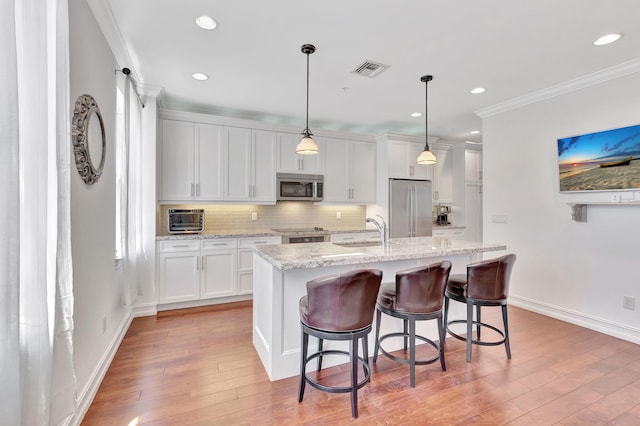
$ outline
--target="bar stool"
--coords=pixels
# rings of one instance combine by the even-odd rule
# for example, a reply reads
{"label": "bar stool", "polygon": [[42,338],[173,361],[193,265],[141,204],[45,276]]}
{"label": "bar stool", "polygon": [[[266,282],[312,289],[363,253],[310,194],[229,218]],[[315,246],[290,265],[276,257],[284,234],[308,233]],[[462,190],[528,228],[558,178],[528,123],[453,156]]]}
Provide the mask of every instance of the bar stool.
{"label": "bar stool", "polygon": [[[302,402],[306,383],[317,389],[332,393],[351,393],[352,417],[358,418],[357,393],[370,379],[367,337],[371,331],[376,300],[382,277],[382,271],[375,269],[367,269],[353,271],[339,275],[326,276],[307,282],[307,295],[300,299],[299,306],[302,334],[301,370],[299,392],[299,402]],[[324,385],[306,375],[306,365],[310,361],[318,357],[318,366],[317,371],[321,371],[322,357],[330,354],[348,355],[350,359],[350,386],[342,387]],[[337,350],[323,350],[323,339],[342,341],[349,341],[349,351]],[[308,356],[308,345],[309,335],[319,338],[318,351]],[[363,367],[364,377],[358,383],[358,364],[359,360]],[[358,339],[362,339],[363,357],[358,357]]]}
{"label": "bar stool", "polygon": [[[467,265],[467,275],[455,274],[450,276],[445,292],[445,306],[444,321],[447,332],[453,337],[466,342],[466,361],[471,362],[472,344],[487,346],[494,346],[504,344],[508,360],[511,359],[507,312],[507,301],[510,277],[516,258],[516,254],[509,254],[498,258],[474,263]],[[503,330],[497,328],[481,321],[481,306],[502,306]],[[448,321],[449,299],[467,304],[467,315],[466,320],[460,320]],[[491,341],[480,341],[482,327],[490,328],[501,336],[501,340]],[[466,323],[467,329],[465,337],[453,332],[449,326],[457,323]],[[476,306],[476,321],[473,320],[473,306]],[[476,338],[474,339],[472,333],[474,323],[476,327]]]}
{"label": "bar stool", "polygon": [[[377,362],[378,350],[394,361],[410,365],[410,386],[415,388],[415,365],[425,365],[440,360],[442,370],[446,371],[445,358],[443,348],[445,333],[444,334],[442,313],[444,292],[452,265],[448,260],[424,266],[404,270],[397,272],[395,282],[386,283],[381,286],[376,306],[376,335],[373,362]],[[409,355],[408,359],[395,356],[387,352],[381,345],[384,340],[391,337],[403,337],[405,353],[407,349],[407,338],[409,342]],[[438,344],[426,337],[416,334],[416,321],[436,319],[439,338]],[[381,313],[403,320],[403,332],[390,333],[380,337]],[[437,352],[435,357],[425,360],[416,360],[416,339],[425,342],[435,348]]]}

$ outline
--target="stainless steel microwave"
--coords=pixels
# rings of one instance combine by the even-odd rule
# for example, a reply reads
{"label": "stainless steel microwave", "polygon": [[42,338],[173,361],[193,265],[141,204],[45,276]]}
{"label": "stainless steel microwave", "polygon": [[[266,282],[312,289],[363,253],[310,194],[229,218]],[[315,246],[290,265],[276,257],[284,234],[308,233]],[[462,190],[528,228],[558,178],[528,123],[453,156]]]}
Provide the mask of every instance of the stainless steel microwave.
{"label": "stainless steel microwave", "polygon": [[182,209],[170,208],[167,212],[167,229],[170,234],[182,234],[199,233],[204,230],[204,209]]}
{"label": "stainless steel microwave", "polygon": [[277,173],[277,201],[323,201],[323,175]]}

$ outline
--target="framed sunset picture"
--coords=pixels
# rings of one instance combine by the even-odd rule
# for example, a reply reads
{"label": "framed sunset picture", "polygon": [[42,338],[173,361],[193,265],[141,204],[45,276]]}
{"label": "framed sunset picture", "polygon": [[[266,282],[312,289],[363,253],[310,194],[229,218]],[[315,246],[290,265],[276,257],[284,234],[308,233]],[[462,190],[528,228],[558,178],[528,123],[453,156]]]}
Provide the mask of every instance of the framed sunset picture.
{"label": "framed sunset picture", "polygon": [[640,190],[640,124],[627,127],[563,138],[557,140],[560,192],[603,191]]}

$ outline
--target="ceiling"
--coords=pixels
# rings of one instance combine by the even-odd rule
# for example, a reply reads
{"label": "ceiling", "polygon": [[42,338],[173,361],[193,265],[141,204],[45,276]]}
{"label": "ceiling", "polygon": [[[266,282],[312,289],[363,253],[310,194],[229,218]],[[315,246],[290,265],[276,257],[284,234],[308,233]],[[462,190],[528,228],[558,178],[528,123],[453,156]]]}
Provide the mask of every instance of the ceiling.
{"label": "ceiling", "polygon": [[[471,130],[481,130],[482,122],[474,112],[636,59],[640,51],[640,0],[561,0],[466,0],[448,1],[426,0],[328,0],[226,1],[204,0],[98,0],[106,3],[112,13],[140,84],[163,87],[161,107],[287,124],[304,129],[306,101],[306,56],[300,51],[302,44],[313,43],[317,50],[310,57],[309,127],[376,135],[389,132],[417,135],[425,135],[425,117],[411,118],[410,113],[425,110],[425,85],[419,78],[428,73],[435,77],[428,85],[429,135],[452,141],[481,141],[482,134],[470,135]],[[391,66],[373,79],[352,74],[352,70],[366,59]],[[598,47],[591,44],[597,37],[614,32],[625,34],[617,43]],[[219,24],[214,31],[204,31],[194,24],[195,17],[207,14]],[[190,76],[199,71],[211,77],[206,81],[197,81]],[[487,88],[484,94],[472,95],[468,91],[478,86]]]}

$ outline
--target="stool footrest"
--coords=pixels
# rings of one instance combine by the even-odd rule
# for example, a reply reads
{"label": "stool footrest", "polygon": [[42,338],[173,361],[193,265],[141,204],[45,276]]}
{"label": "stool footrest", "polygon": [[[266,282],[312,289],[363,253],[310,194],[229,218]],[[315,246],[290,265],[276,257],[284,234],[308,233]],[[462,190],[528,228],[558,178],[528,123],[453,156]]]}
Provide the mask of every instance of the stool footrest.
{"label": "stool footrest", "polygon": [[[338,387],[323,385],[308,377],[305,370],[304,380],[312,386],[317,389],[331,393],[343,393],[352,392],[352,386],[344,387]],[[335,350],[324,350],[315,353],[307,357],[306,362],[307,363],[318,357],[329,355],[343,355],[350,356],[349,351]],[[356,385],[358,390],[370,381],[371,372],[370,367],[363,357],[358,356],[357,358],[360,363],[362,363],[365,373],[364,378]]]}
{"label": "stool footrest", "polygon": [[[388,352],[383,348],[382,343],[385,339],[392,337],[410,337],[408,333],[397,332],[395,333],[391,333],[381,336],[378,341],[379,343],[379,348],[382,353],[390,359],[405,364],[410,364],[410,360],[405,358],[398,357]],[[441,350],[437,344],[432,340],[420,335],[415,334],[415,338],[424,342],[428,344],[433,347],[437,351],[435,356],[427,360],[416,360],[414,365],[425,365],[433,363],[440,359],[440,352]]]}
{"label": "stool footrest", "polygon": [[[474,326],[479,326],[488,328],[498,333],[503,339],[496,341],[489,341],[471,340],[472,344],[483,346],[495,346],[504,344],[506,339],[503,331],[491,325],[481,322],[473,321],[472,324]],[[467,320],[455,320],[453,321],[449,321],[446,326],[446,331],[453,337],[457,339],[466,342],[467,338],[453,332],[449,327],[452,324],[467,324]]]}

